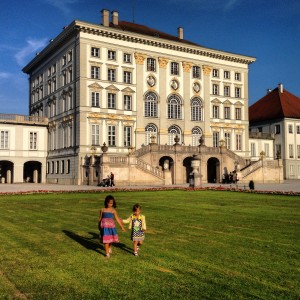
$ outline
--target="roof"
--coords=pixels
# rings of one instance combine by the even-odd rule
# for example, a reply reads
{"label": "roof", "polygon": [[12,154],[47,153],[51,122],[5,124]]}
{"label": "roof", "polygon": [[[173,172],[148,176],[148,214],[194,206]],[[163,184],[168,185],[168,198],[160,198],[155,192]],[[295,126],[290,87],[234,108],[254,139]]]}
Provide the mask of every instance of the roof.
{"label": "roof", "polygon": [[289,118],[293,118],[300,119],[300,99],[296,96],[284,89],[281,93],[279,87],[273,90],[255,103],[249,107],[249,123],[258,122],[278,119]]}
{"label": "roof", "polygon": [[197,46],[201,46],[201,45],[194,43],[166,33],[146,26],[138,24],[125,21],[119,21],[118,25],[115,25],[111,22],[109,26],[115,28],[125,31],[128,31],[144,35],[160,38],[169,40],[188,44]]}

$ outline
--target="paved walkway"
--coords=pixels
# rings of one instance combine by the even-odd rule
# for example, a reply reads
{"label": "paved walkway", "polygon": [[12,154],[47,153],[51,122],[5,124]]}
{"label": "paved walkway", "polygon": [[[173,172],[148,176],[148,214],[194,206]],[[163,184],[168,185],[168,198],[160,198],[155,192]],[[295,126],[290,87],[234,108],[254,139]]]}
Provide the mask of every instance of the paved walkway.
{"label": "paved walkway", "polygon": [[[12,192],[16,193],[19,192],[34,191],[38,192],[45,191],[74,191],[103,190],[103,189],[108,191],[112,188],[108,187],[102,187],[82,185],[71,185],[49,184],[22,183],[20,184],[0,184],[0,193],[8,193]],[[269,191],[298,192],[300,193],[300,180],[287,180],[280,184],[276,183],[272,184],[269,183],[265,184],[255,184],[255,190]],[[203,187],[218,187],[222,186],[226,188],[232,187],[233,188],[248,189],[248,185],[240,184],[237,185],[233,184],[203,184]],[[156,186],[118,186],[112,189],[119,188],[137,189],[142,188],[152,188]],[[188,187],[187,183],[186,185],[175,186],[177,187]]]}

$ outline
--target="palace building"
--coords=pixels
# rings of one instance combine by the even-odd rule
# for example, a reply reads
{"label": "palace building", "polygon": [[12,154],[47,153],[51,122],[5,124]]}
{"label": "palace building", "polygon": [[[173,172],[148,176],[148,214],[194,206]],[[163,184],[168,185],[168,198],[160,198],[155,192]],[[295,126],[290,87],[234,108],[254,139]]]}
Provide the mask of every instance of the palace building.
{"label": "palace building", "polygon": [[[208,48],[184,39],[184,29],[179,27],[175,36],[141,25],[120,20],[118,11],[111,12],[103,9],[101,24],[94,24],[75,20],[56,37],[23,68],[23,72],[29,75],[30,105],[30,116],[48,118],[48,151],[46,159],[46,181],[50,183],[98,185],[111,171],[115,173],[116,184],[136,185],[141,184],[182,184],[188,182],[192,176],[194,183],[205,182],[220,182],[223,175],[232,172],[240,173],[240,180],[259,179],[262,165],[257,168],[250,167],[248,103],[248,79],[249,65],[256,60],[252,57]],[[270,161],[268,167],[279,172],[281,169]]]}

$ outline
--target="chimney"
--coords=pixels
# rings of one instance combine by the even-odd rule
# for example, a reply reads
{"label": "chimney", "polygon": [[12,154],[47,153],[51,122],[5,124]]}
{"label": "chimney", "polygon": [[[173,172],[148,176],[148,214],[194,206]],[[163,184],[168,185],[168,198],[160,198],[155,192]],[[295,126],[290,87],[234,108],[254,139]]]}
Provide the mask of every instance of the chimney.
{"label": "chimney", "polygon": [[181,39],[183,39],[184,35],[184,32],[182,27],[178,27],[177,30],[178,34],[178,38]]}
{"label": "chimney", "polygon": [[283,93],[283,84],[281,83],[278,84],[278,89],[280,93]]}
{"label": "chimney", "polygon": [[271,89],[267,89],[267,94],[271,93],[272,90]]}
{"label": "chimney", "polygon": [[102,25],[108,27],[109,25],[109,10],[105,9],[103,9],[101,10],[102,16]]}
{"label": "chimney", "polygon": [[112,11],[112,22],[114,25],[118,25],[119,19],[119,13],[116,11]]}

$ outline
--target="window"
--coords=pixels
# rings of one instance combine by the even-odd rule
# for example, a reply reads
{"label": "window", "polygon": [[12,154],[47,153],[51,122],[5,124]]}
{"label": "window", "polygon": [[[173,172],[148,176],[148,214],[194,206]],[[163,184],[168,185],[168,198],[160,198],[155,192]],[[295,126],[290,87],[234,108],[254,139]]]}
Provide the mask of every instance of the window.
{"label": "window", "polygon": [[224,71],[224,79],[230,79],[230,71]]}
{"label": "window", "polygon": [[191,104],[191,120],[194,121],[202,121],[202,106],[203,108],[202,101],[198,98],[193,98]]}
{"label": "window", "polygon": [[179,138],[179,144],[181,141],[181,132],[179,128],[180,127],[178,127],[174,125],[172,126],[168,129],[168,145],[174,145],[175,142],[174,139],[176,136]]}
{"label": "window", "polygon": [[51,163],[51,172],[53,175],[55,167],[54,162],[53,160]]}
{"label": "window", "polygon": [[100,67],[94,66],[92,66],[91,69],[91,78],[95,79],[99,79],[100,77]]}
{"label": "window", "polygon": [[288,131],[291,135],[293,132],[293,125],[289,124],[291,125],[288,125]]}
{"label": "window", "polygon": [[219,132],[213,132],[213,147],[219,147]]}
{"label": "window", "polygon": [[[52,67],[52,74],[55,74],[56,72],[56,64],[53,64]],[[41,76],[41,82],[42,80],[42,74]]]}
{"label": "window", "polygon": [[153,58],[147,58],[147,71],[151,71],[155,72],[156,70],[156,60]]}
{"label": "window", "polygon": [[242,138],[241,134],[236,134],[236,150],[238,151],[242,150],[242,144],[241,146]]}
{"label": "window", "polygon": [[110,125],[108,127],[108,146],[116,146],[116,131],[115,127],[116,126]]}
{"label": "window", "polygon": [[115,82],[116,80],[116,70],[114,69],[108,69],[108,80],[111,81]]}
{"label": "window", "polygon": [[224,119],[230,119],[230,107],[224,107]]}
{"label": "window", "polygon": [[145,137],[145,144],[148,145],[151,141],[151,136],[154,136],[157,142],[157,128],[154,124],[150,124],[146,126],[145,129],[146,136]]}
{"label": "window", "polygon": [[116,60],[116,51],[108,50],[108,60]]}
{"label": "window", "polygon": [[199,141],[202,135],[202,132],[200,128],[198,127],[194,127],[192,130],[192,146],[197,146],[199,145]]}
{"label": "window", "polygon": [[51,163],[47,162],[46,167],[46,173],[49,174],[50,172],[50,164]]}
{"label": "window", "polygon": [[29,136],[30,134],[29,149],[32,150],[37,150],[37,132],[30,132]]}
{"label": "window", "polygon": [[241,88],[237,87],[235,87],[235,98],[241,98]]}
{"label": "window", "polygon": [[70,172],[71,164],[69,158],[67,161],[67,174],[71,173]]}
{"label": "window", "polygon": [[70,51],[68,53],[68,62],[71,62],[73,57],[73,53],[74,52]]}
{"label": "window", "polygon": [[212,77],[219,77],[219,70],[217,69],[213,69],[212,73]]}
{"label": "window", "polygon": [[[297,158],[300,159],[300,145],[297,145]],[[299,175],[300,175],[300,174],[299,173]]]}
{"label": "window", "polygon": [[281,144],[275,144],[275,152],[276,158],[281,158]]}
{"label": "window", "polygon": [[251,143],[251,157],[256,157],[256,147],[255,143]]}
{"label": "window", "polygon": [[236,120],[241,120],[241,108],[235,108],[235,114]]}
{"label": "window", "polygon": [[123,59],[124,63],[131,63],[132,62],[132,58],[131,54],[125,53],[123,55]]}
{"label": "window", "polygon": [[144,105],[145,115],[147,117],[157,117],[158,113],[157,112],[158,100],[156,94],[152,92],[150,92],[145,95],[145,101]]}
{"label": "window", "polygon": [[[63,86],[67,84],[67,74],[65,70],[63,72]],[[91,76],[93,79],[93,70],[91,70]],[[51,84],[49,88],[49,92],[51,92]]]}
{"label": "window", "polygon": [[65,66],[67,61],[66,59],[66,55],[64,55],[62,59],[62,65]]}
{"label": "window", "polygon": [[224,96],[229,97],[230,97],[230,86],[224,86]]}
{"label": "window", "polygon": [[236,72],[235,75],[235,80],[240,81],[241,81],[241,73]]}
{"label": "window", "polygon": [[300,126],[298,125],[297,124],[296,129],[297,134],[300,134]]}
{"label": "window", "polygon": [[213,95],[219,95],[219,85],[217,84],[213,84],[212,88],[213,90]]}
{"label": "window", "polygon": [[179,64],[176,62],[171,62],[171,75],[179,75]]}
{"label": "window", "polygon": [[229,149],[230,151],[231,147],[231,136],[229,132],[225,132],[224,135],[226,145],[227,149]]}
{"label": "window", "polygon": [[289,165],[289,174],[290,176],[294,176],[295,174],[295,166],[293,165]]}
{"label": "window", "polygon": [[171,95],[168,100],[168,119],[181,119],[181,102],[180,98],[176,95]]}
{"label": "window", "polygon": [[123,76],[124,78],[123,79],[124,83],[128,83],[128,84],[132,83],[132,73],[128,71],[124,71]]}
{"label": "window", "polygon": [[289,158],[294,158],[294,155],[293,144],[289,144]]}
{"label": "window", "polygon": [[280,125],[278,124],[276,125],[275,126],[275,134],[280,134]]}
{"label": "window", "polygon": [[61,174],[64,174],[65,169],[64,171],[65,167],[65,162],[63,159],[61,162]]}
{"label": "window", "polygon": [[99,107],[100,105],[100,93],[98,92],[92,92],[92,107]]}
{"label": "window", "polygon": [[125,126],[124,129],[124,147],[132,146],[131,145],[131,129],[132,131],[131,127],[127,126]]}
{"label": "window", "polygon": [[91,127],[92,125],[92,145],[99,145],[99,138],[100,126],[96,124],[92,124]]}
{"label": "window", "polygon": [[219,117],[219,106],[215,105],[213,105],[213,118],[218,119]]}
{"label": "window", "polygon": [[7,131],[1,130],[0,133],[0,149],[7,149],[10,147],[8,146],[9,140],[9,132]]}
{"label": "window", "polygon": [[59,161],[56,161],[56,171],[55,169],[57,175],[59,172],[60,165]]}
{"label": "window", "polygon": [[195,78],[199,78],[201,77],[200,73],[201,75],[201,70],[199,66],[193,66],[192,69],[192,77]]}
{"label": "window", "polygon": [[132,96],[128,95],[124,95],[124,110],[125,110],[129,111],[132,110]]}
{"label": "window", "polygon": [[268,157],[270,156],[269,146],[270,145],[266,143],[265,142],[264,147],[265,156]]}
{"label": "window", "polygon": [[116,109],[116,94],[112,93],[108,93],[108,100],[107,107],[111,109]]}
{"label": "window", "polygon": [[92,47],[91,50],[91,56],[94,57],[100,57],[100,49],[95,47]]}

